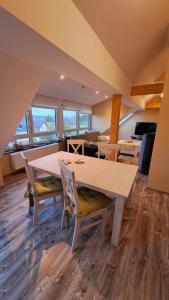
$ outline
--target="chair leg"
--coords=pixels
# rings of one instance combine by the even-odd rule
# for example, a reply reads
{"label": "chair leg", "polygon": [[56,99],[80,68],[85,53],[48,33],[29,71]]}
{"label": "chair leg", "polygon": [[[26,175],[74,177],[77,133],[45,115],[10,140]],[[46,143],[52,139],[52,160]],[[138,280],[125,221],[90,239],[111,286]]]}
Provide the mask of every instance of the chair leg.
{"label": "chair leg", "polygon": [[56,200],[56,196],[54,196],[53,198],[53,202],[55,205],[57,201]]}
{"label": "chair leg", "polygon": [[64,229],[64,224],[65,210],[65,200],[63,200],[63,206],[62,211],[61,224],[61,229]]}
{"label": "chair leg", "polygon": [[34,207],[33,222],[34,226],[38,224],[38,204],[36,199],[34,199]]}
{"label": "chair leg", "polygon": [[107,219],[108,212],[106,208],[105,211],[102,216],[101,230],[101,234],[103,238],[104,237],[106,233],[106,228],[107,222],[106,223]]}
{"label": "chair leg", "polygon": [[72,253],[77,247],[77,243],[80,232],[80,219],[76,217],[75,220],[75,227],[73,236],[72,247]]}

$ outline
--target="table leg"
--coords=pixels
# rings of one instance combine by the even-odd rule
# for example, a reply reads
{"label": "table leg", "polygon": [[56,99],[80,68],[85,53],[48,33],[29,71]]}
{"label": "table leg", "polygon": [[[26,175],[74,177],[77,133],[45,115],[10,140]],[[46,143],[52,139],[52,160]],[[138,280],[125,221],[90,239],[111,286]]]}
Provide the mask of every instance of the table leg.
{"label": "table leg", "polygon": [[32,167],[32,171],[33,179],[36,180],[37,176],[37,170],[33,168]]}
{"label": "table leg", "polygon": [[120,235],[121,227],[122,223],[123,215],[124,208],[125,198],[121,196],[117,196],[115,202],[114,220],[113,221],[112,239],[111,241],[112,245],[117,246],[118,246],[119,239]]}

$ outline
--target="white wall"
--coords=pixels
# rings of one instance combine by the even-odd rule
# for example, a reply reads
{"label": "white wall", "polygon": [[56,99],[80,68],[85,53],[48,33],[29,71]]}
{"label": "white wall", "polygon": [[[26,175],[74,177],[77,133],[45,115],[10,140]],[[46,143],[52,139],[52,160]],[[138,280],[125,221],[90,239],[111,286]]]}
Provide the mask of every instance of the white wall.
{"label": "white wall", "polygon": [[[101,102],[97,104],[92,107],[92,114],[93,112],[92,119],[92,129],[99,131],[104,133],[106,130],[106,134],[110,134],[111,119],[112,103],[112,99],[108,99],[106,100]],[[121,105],[120,115],[120,119],[121,119],[133,108],[123,103]]]}
{"label": "white wall", "polygon": [[164,192],[169,193],[169,47],[168,50],[168,63],[164,87],[164,96],[162,100],[159,116],[159,120],[157,130],[153,152],[148,180],[148,187],[159,190]]}
{"label": "white wall", "polygon": [[32,99],[39,87],[44,75],[44,71],[39,68],[35,67],[24,62],[0,51],[0,109],[0,155],[2,154],[6,147],[8,143],[11,139],[16,128],[26,110],[31,103]]}

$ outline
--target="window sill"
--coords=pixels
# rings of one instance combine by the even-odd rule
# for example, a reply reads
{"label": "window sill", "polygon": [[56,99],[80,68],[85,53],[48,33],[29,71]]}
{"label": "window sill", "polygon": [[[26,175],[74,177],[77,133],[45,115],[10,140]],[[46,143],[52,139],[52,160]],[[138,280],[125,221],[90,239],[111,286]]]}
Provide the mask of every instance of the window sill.
{"label": "window sill", "polygon": [[23,149],[17,150],[7,150],[4,152],[4,156],[6,154],[10,154],[20,152],[26,150],[37,148],[53,144],[56,144],[60,142],[61,141],[55,141],[51,142],[37,144],[24,146],[23,145]]}

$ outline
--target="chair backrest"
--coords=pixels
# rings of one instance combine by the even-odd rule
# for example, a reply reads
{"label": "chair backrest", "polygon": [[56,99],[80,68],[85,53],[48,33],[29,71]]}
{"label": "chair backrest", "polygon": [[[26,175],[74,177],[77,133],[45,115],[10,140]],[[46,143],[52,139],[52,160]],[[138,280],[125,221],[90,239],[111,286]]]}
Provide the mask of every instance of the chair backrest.
{"label": "chair backrest", "polygon": [[85,140],[79,139],[68,139],[67,142],[67,151],[70,152],[70,150],[69,146],[71,146],[71,148],[72,148],[74,152],[72,153],[76,154],[79,154],[78,151],[81,146],[82,150],[82,155],[84,155],[84,144]]}
{"label": "chair backrest", "polygon": [[75,182],[75,176],[74,172],[69,169],[65,165],[60,159],[59,161],[61,173],[62,182],[64,195],[64,201],[67,201],[67,199],[69,200],[72,205],[73,203],[75,214],[78,214],[80,211],[78,201],[78,197],[77,190]]}
{"label": "chair backrest", "polygon": [[114,149],[115,153],[115,161],[117,161],[117,157],[118,153],[120,150],[120,145],[116,144],[110,144],[102,143],[98,143],[98,157],[99,159],[101,155],[104,155],[106,160],[109,160],[109,158],[111,154],[113,151]]}
{"label": "chair backrest", "polygon": [[28,160],[24,153],[22,152],[21,151],[21,156],[24,162],[24,165],[28,179],[29,183],[32,187],[34,192],[38,192],[36,190],[36,186],[34,182],[33,171],[31,167],[29,165]]}

